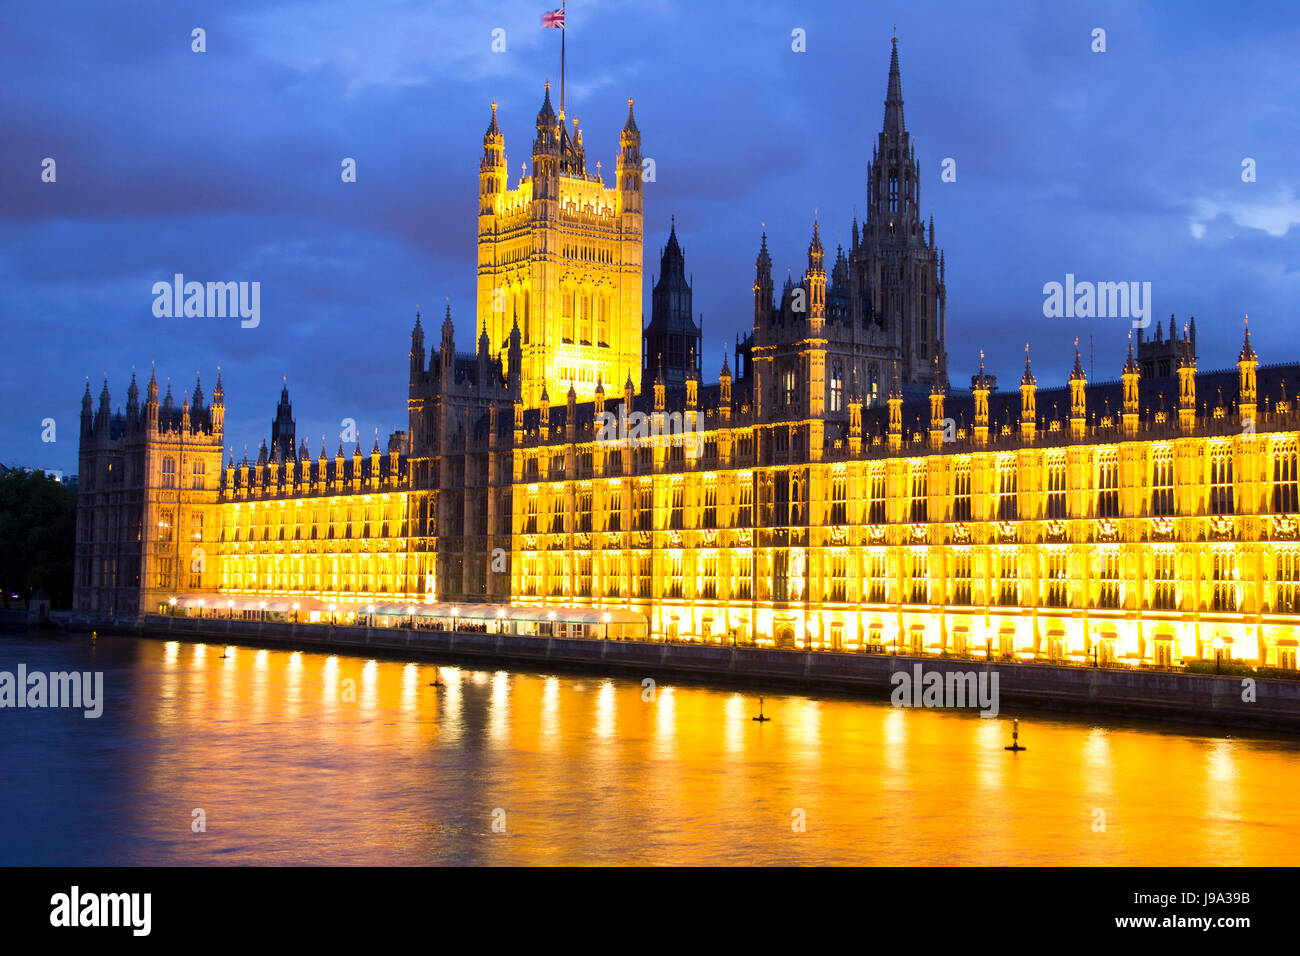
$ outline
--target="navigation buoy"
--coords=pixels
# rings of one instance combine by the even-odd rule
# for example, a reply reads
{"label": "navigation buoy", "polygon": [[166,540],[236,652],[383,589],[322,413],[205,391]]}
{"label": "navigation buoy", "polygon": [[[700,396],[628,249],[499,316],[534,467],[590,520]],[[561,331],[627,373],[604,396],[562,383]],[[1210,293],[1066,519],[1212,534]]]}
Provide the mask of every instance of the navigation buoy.
{"label": "navigation buoy", "polygon": [[218,659],[226,659],[230,657],[229,650],[228,646],[223,653]]}
{"label": "navigation buoy", "polygon": [[435,681],[429,682],[428,686],[440,688],[446,685],[440,680],[440,667],[435,668]]}
{"label": "navigation buoy", "polygon": [[1009,751],[1022,751],[1027,750],[1027,748],[1018,744],[1018,719],[1013,719],[1013,741],[1012,745],[1004,747],[1004,750]]}
{"label": "navigation buoy", "polygon": [[760,714],[751,718],[753,721],[762,722],[766,722],[771,720],[771,718],[767,717],[763,714],[763,706],[764,698],[760,697]]}
{"label": "navigation buoy", "polygon": [[97,640],[97,631],[93,630],[90,635],[90,639],[93,643],[93,641]]}

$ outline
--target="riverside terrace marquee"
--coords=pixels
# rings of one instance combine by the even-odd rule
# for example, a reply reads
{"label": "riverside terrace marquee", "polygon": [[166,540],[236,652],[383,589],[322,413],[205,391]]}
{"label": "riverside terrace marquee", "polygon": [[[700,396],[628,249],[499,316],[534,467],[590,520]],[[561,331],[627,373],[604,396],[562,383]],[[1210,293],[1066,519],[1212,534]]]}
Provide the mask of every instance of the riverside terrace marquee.
{"label": "riverside terrace marquee", "polygon": [[526,636],[621,640],[647,640],[649,623],[642,614],[620,609],[518,607],[506,605],[433,603],[429,604],[391,603],[342,604],[303,597],[230,598],[222,595],[183,595],[172,598],[159,608],[160,613],[189,618],[391,627]]}

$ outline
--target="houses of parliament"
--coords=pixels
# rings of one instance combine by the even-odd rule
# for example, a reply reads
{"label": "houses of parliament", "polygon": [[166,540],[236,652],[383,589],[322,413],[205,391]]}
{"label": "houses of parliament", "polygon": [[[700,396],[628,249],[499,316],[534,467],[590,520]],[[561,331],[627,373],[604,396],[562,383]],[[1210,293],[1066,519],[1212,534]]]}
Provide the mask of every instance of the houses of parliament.
{"label": "houses of parliament", "polygon": [[[1002,389],[982,365],[967,387],[949,381],[944,258],[921,211],[919,164],[905,124],[896,39],[889,66],[883,123],[868,167],[866,211],[828,265],[820,223],[809,222],[806,267],[777,289],[765,234],[756,245],[752,325],[707,384],[683,248],[671,225],[642,323],[644,188],[640,134],[630,100],[611,182],[587,166],[582,131],[545,97],[536,118],[530,174],[511,181],[494,104],[479,167],[476,351],[457,353],[450,309],[437,327],[418,314],[410,334],[408,428],[370,447],[311,448],[297,437],[287,388],[256,460],[225,458],[224,386],[160,399],[156,377],[114,412],[108,387],[82,398],[74,611],[131,620],[179,601],[202,601],[217,614],[283,607],[346,622],[366,608],[427,602],[622,609],[644,614],[654,640],[1155,666],[1221,657],[1294,670],[1300,627],[1300,415],[1295,404],[1300,365],[1261,365],[1245,328],[1235,367],[1199,370],[1194,321],[1138,335],[1113,380],[1090,382],[1077,355],[1068,382],[1039,388],[1028,352],[1018,386]],[[612,437],[601,425],[613,414],[674,426]]]}

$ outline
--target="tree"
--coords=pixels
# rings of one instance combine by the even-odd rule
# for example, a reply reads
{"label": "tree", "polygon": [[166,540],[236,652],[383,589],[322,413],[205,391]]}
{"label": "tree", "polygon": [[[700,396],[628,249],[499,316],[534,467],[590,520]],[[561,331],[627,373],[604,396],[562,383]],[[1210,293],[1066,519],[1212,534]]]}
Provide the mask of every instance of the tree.
{"label": "tree", "polygon": [[76,492],[41,471],[14,469],[0,474],[0,586],[6,608],[12,592],[29,598],[39,589],[45,589],[54,608],[71,606],[74,564]]}

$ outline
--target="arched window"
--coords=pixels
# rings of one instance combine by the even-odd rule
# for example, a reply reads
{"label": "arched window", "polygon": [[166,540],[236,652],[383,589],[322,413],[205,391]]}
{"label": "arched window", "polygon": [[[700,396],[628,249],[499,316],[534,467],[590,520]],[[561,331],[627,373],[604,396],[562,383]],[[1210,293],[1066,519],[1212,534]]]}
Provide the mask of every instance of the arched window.
{"label": "arched window", "polygon": [[562,340],[571,343],[574,339],[574,326],[575,294],[573,290],[566,290],[561,293],[562,301]]}
{"label": "arched window", "polygon": [[1223,447],[1214,450],[1211,455],[1210,468],[1210,513],[1216,515],[1234,514],[1234,488],[1233,463],[1231,449]]}
{"label": "arched window", "polygon": [[205,486],[205,462],[199,458],[192,463],[192,490],[203,490]]}
{"label": "arched window", "polygon": [[1275,514],[1290,514],[1300,510],[1300,498],[1298,476],[1300,461],[1296,445],[1290,442],[1279,446],[1274,453],[1273,484],[1273,510]]}
{"label": "arched window", "polygon": [[165,456],[162,461],[161,476],[161,483],[163,488],[176,488],[176,462],[174,458],[170,456]]}
{"label": "arched window", "polygon": [[840,412],[843,407],[843,382],[844,376],[842,363],[837,360],[832,363],[830,386],[830,412]]}

